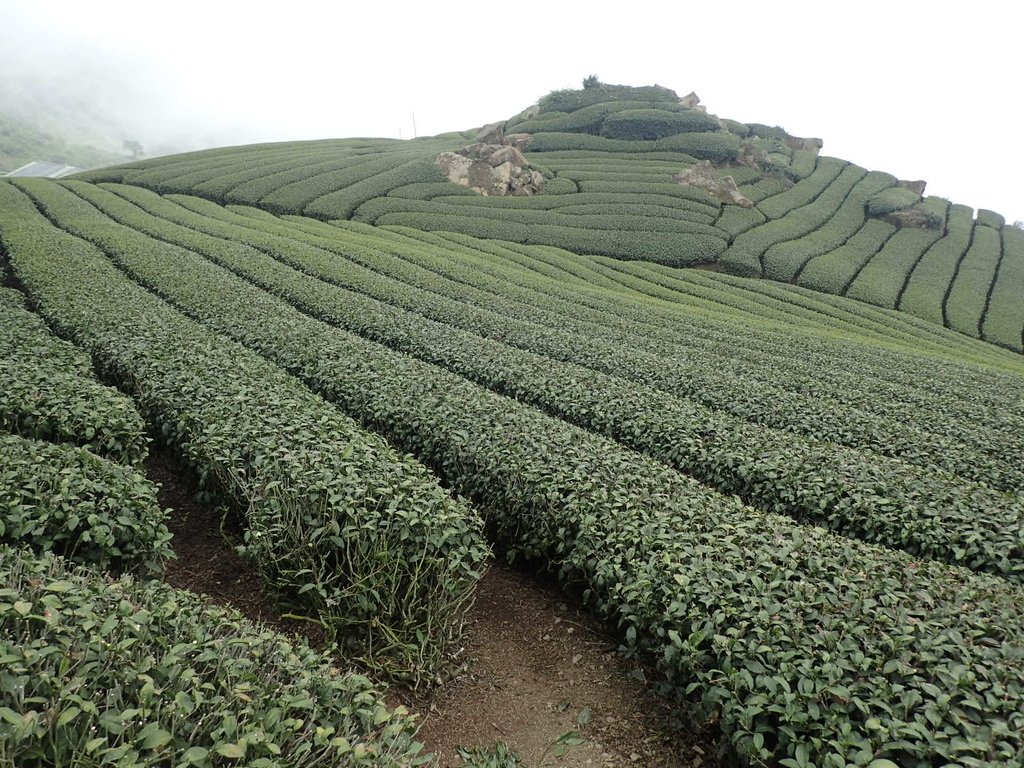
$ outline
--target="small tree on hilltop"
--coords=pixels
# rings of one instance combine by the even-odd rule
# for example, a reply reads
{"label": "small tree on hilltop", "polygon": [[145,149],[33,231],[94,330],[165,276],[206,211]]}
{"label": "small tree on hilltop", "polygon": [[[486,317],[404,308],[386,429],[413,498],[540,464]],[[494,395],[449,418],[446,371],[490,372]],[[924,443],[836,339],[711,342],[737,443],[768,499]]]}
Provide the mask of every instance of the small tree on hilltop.
{"label": "small tree on hilltop", "polygon": [[591,89],[599,87],[601,84],[596,74],[592,74],[586,77],[585,77],[582,84],[584,89]]}

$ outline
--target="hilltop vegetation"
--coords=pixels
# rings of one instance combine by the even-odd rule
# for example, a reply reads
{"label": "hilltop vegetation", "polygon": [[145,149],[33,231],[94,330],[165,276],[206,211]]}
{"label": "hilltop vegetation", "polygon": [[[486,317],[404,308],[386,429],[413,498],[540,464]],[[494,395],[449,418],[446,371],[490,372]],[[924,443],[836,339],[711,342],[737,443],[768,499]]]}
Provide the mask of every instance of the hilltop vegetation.
{"label": "hilltop vegetation", "polygon": [[[0,694],[0,757],[21,765],[45,756],[144,765],[429,765],[414,737],[415,717],[387,706],[367,678],[332,668],[327,658],[154,582],[173,542],[142,463],[152,440],[181,459],[207,500],[233,512],[245,526],[241,549],[288,611],[316,622],[337,644],[337,662],[381,681],[423,688],[443,676],[461,650],[475,584],[495,556],[552,576],[600,618],[684,720],[716,726],[724,763],[825,768],[1024,765],[1024,394],[1016,268],[1022,243],[999,217],[934,200],[891,176],[818,155],[819,143],[771,127],[722,121],[667,89],[606,86],[592,80],[584,90],[555,92],[487,136],[497,142],[531,129],[525,159],[546,178],[541,195],[481,196],[445,178],[433,158],[474,143],[477,130],[406,142],[358,139],[239,147],[139,162],[65,181],[0,181],[0,245],[7,288],[0,291],[0,366],[14,384],[0,400],[1,569],[9,575],[0,608],[0,644],[28,695]],[[751,203],[723,204],[714,191],[671,180],[704,159]],[[733,273],[678,268],[711,262]]]}

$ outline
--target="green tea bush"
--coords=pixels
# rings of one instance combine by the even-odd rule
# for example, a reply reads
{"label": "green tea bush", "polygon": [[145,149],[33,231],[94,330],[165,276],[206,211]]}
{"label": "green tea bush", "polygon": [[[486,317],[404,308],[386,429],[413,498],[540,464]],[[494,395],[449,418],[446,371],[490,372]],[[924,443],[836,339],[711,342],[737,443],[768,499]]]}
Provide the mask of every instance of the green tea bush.
{"label": "green tea bush", "polygon": [[166,514],[159,506],[154,485],[132,469],[103,459],[84,449],[48,443],[0,433],[0,542],[30,546],[37,553],[52,551],[76,562],[105,570],[130,571],[148,575],[160,573],[165,559],[172,556],[169,544],[171,536],[165,524]]}
{"label": "green tea bush", "polygon": [[41,360],[11,359],[0,356],[0,381],[5,382],[0,394],[0,430],[36,439],[82,446],[112,461],[128,464],[141,464],[148,452],[148,439],[143,421],[130,399],[90,377],[86,377],[54,367]]}
{"label": "green tea bush", "polygon": [[139,583],[126,577],[113,581],[49,555],[42,556],[4,546],[0,550],[0,649],[5,665],[0,687],[0,761],[6,766],[73,766],[112,765],[148,768],[244,765],[265,768],[301,768],[353,766],[404,768],[429,762],[414,739],[416,724],[403,708],[390,709],[366,677],[337,670],[331,658],[247,620],[236,612],[215,607],[195,595],[157,582]]}
{"label": "green tea bush", "polygon": [[945,235],[928,249],[914,267],[899,301],[899,309],[940,325],[945,325],[944,308],[944,299],[955,276],[957,265],[969,247],[974,227],[973,211],[969,206],[951,205]]}
{"label": "green tea bush", "polygon": [[578,90],[562,90],[554,91],[541,98],[538,103],[542,112],[557,111],[570,113],[586,107],[606,102],[625,101],[639,101],[678,104],[678,96],[671,90],[657,86],[636,87],[605,84],[601,84],[597,87]]}
{"label": "green tea bush", "polygon": [[997,212],[985,209],[979,209],[977,212],[976,220],[979,225],[986,226],[998,230],[1005,226],[1005,218]]}
{"label": "green tea bush", "polygon": [[733,205],[723,206],[722,214],[715,223],[716,227],[726,233],[731,237],[735,237],[740,234],[764,223],[766,220],[763,214],[755,208],[744,208]]}
{"label": "green tea bush", "polygon": [[810,203],[822,193],[839,175],[849,163],[835,158],[824,157],[819,160],[814,172],[809,176],[790,187],[784,189],[757,202],[757,207],[769,220],[780,218],[790,211]]}
{"label": "green tea bush", "polygon": [[1018,352],[1024,351],[1024,303],[1019,299],[1024,293],[1024,231],[1016,227],[1004,227],[1001,231],[1003,243],[1003,255],[991,293],[989,305],[982,324],[982,336],[985,340]]}
{"label": "green tea bush", "polygon": [[804,149],[794,150],[790,165],[792,172],[801,179],[810,175],[815,169],[817,164],[818,152]]}
{"label": "green tea bush", "polygon": [[666,137],[652,143],[660,150],[677,150],[700,160],[708,160],[714,163],[724,163],[738,159],[741,142],[739,138],[730,133],[722,131],[695,131]]}
{"label": "green tea bush", "polygon": [[920,195],[912,190],[897,186],[893,186],[881,191],[869,199],[867,205],[867,212],[869,216],[880,216],[912,207],[921,199]]}
{"label": "green tea bush", "polygon": [[852,237],[839,247],[812,258],[799,273],[798,284],[812,289],[834,294],[842,294],[862,268],[882,247],[885,243],[897,230],[893,225],[877,220],[868,220]]}
{"label": "green tea bush", "polygon": [[682,133],[651,141],[635,141],[583,134],[535,133],[529,148],[530,153],[557,151],[584,150],[594,152],[632,153],[678,151],[696,159],[706,159],[716,163],[734,160],[739,156],[740,139],[731,133],[721,131],[713,132],[698,132]]}
{"label": "green tea bush", "polygon": [[943,235],[940,230],[925,228],[902,228],[896,232],[882,248],[865,266],[849,286],[845,295],[855,299],[890,309],[895,309],[899,297],[910,273],[925,251]]}
{"label": "green tea bush", "polygon": [[[810,203],[793,209],[780,218],[771,220],[736,237],[721,260],[724,268],[731,273],[743,276],[763,276],[771,266],[773,279],[789,280],[806,258],[822,247],[842,245],[842,239],[831,228],[818,235],[818,230],[831,220],[856,185],[867,174],[864,169],[850,165]],[[862,210],[849,212],[842,223],[852,226],[859,216],[863,220]],[[800,253],[790,252],[790,242],[808,237]],[[763,203],[757,207],[763,211]]]}
{"label": "green tea bush", "polygon": [[721,204],[702,189],[672,182],[658,182],[640,181],[622,182],[603,180],[588,180],[579,182],[581,193],[614,193],[622,195],[657,195],[682,198],[693,203],[690,207],[717,216]]}
{"label": "green tea bush", "polygon": [[478,194],[465,187],[448,181],[439,182],[424,182],[412,183],[397,187],[388,191],[387,196],[391,197],[424,200],[429,200],[435,197],[444,196],[474,196]]}
{"label": "green tea bush", "polygon": [[728,131],[736,135],[741,138],[747,138],[750,134],[750,128],[744,123],[730,119],[722,119],[722,121]]}
{"label": "green tea bush", "polygon": [[600,103],[578,109],[570,113],[562,112],[544,112],[532,119],[515,125],[513,131],[530,133],[554,131],[572,133],[582,133],[598,135],[606,119],[611,115],[622,112],[641,109],[655,109],[667,113],[680,111],[678,104],[667,102],[651,102],[635,101],[615,102]]}
{"label": "green tea bush", "polygon": [[325,219],[337,218],[342,219],[350,218],[359,205],[372,198],[384,196],[393,188],[414,183],[435,183],[447,181],[437,165],[430,159],[413,159],[391,169],[376,174],[363,180],[316,198],[302,209],[288,211]]}
{"label": "green tea bush", "polygon": [[781,141],[785,140],[789,134],[780,126],[770,126],[758,123],[749,123],[747,126],[750,136],[760,138]]}
{"label": "green tea bush", "polygon": [[[763,254],[762,261],[767,277],[785,282],[800,276],[805,265],[811,259],[836,250],[845,244],[865,223],[864,204],[871,195],[895,182],[891,175],[874,171],[865,173],[862,168],[857,170],[862,176],[843,198],[839,196],[842,186],[837,183],[837,189],[831,189],[812,205],[788,215],[785,221],[797,228],[793,234],[802,233],[798,236],[773,245]],[[806,226],[813,221],[817,221],[817,226],[807,231]],[[829,207],[833,208],[830,216],[828,212]],[[848,174],[852,179],[855,174]]]}
{"label": "green tea bush", "polygon": [[579,188],[576,182],[569,178],[558,176],[545,182],[542,192],[545,195],[566,195],[578,193]]}
{"label": "green tea bush", "polygon": [[706,234],[692,234],[650,231],[628,231],[613,229],[594,230],[551,224],[524,224],[500,218],[483,218],[464,215],[438,215],[430,213],[414,213],[396,212],[382,215],[375,222],[381,226],[404,226],[431,231],[454,231],[482,238],[491,238],[527,244],[552,245],[578,253],[600,254],[622,259],[642,259],[677,266],[715,261],[726,248],[725,238]]}
{"label": "green tea bush", "polygon": [[[104,371],[135,397],[153,430],[197,473],[206,491],[234,507],[247,525],[244,549],[270,586],[386,672],[417,681],[431,679],[461,636],[466,608],[487,553],[476,515],[437,486],[423,466],[398,453],[264,358],[181,314],[129,279],[93,246],[54,227],[23,194],[9,184],[0,184],[0,225],[13,269],[31,294],[46,307],[49,319],[90,350]],[[204,259],[114,223],[59,184],[25,182],[41,206],[72,231],[99,243],[140,279],[167,279],[177,292],[220,295],[202,274]],[[98,187],[70,182],[73,188],[121,200]]]}
{"label": "green tea bush", "polygon": [[636,109],[623,111],[608,115],[604,120],[600,128],[601,135],[614,139],[643,140],[654,140],[680,133],[698,131],[717,131],[720,127],[717,118],[699,110],[670,111],[655,109]]}
{"label": "green tea bush", "polygon": [[999,230],[988,226],[979,225],[975,227],[973,240],[958,268],[945,303],[945,315],[948,327],[970,336],[980,337],[986,308],[1002,257],[1002,238]]}
{"label": "green tea bush", "polygon": [[794,185],[784,178],[774,177],[767,177],[756,181],[740,185],[739,190],[742,194],[756,204],[763,200],[772,196],[777,195],[791,188]]}
{"label": "green tea bush", "polygon": [[[390,171],[404,164],[409,159],[408,155],[392,153],[372,156],[359,156],[343,160],[337,169],[310,175],[309,169],[296,169],[296,174],[302,174],[296,179],[283,184],[284,178],[269,184],[270,179],[258,181],[252,185],[263,191],[258,203],[260,207],[275,213],[301,213],[304,207],[322,196],[352,186],[376,175]],[[226,196],[230,202],[241,203],[249,202],[236,190],[235,194]],[[434,178],[429,181],[440,181],[444,178]],[[441,171],[435,168],[439,177]]]}

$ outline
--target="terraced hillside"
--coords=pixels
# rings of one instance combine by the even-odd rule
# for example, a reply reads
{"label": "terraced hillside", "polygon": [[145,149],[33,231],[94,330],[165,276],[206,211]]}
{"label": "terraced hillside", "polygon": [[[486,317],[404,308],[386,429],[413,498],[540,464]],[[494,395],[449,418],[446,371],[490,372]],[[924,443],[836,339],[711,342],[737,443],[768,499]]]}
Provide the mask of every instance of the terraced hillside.
{"label": "terraced hillside", "polygon": [[252,205],[271,212],[463,234],[518,243],[553,246],[577,253],[679,266],[710,265],[741,276],[763,277],[898,310],[1021,353],[1024,349],[1024,234],[991,211],[977,211],[923,194],[923,186],[819,154],[820,140],[791,137],[781,128],[722,119],[707,113],[694,96],[681,99],[669,88],[635,88],[591,83],[588,89],[552,92],[530,108],[483,133],[487,139],[523,147],[522,161],[545,177],[542,194],[481,195],[451,181],[434,162],[439,154],[471,145],[479,138],[477,130],[412,141],[348,140],[236,147],[146,161],[82,175],[84,181],[129,183],[161,192],[197,195],[224,204]]}
{"label": "terraced hillside", "polygon": [[[577,192],[506,198],[427,194],[450,186],[427,155],[468,140],[454,136],[416,142],[357,141],[227,150],[102,173],[131,183],[26,180],[0,183],[0,242],[9,289],[0,294],[0,362],[18,384],[2,404],[5,460],[0,494],[23,493],[5,508],[44,518],[52,528],[4,525],[7,539],[104,567],[152,573],[166,554],[167,536],[146,479],[132,474],[149,435],[182,458],[210,498],[236,511],[246,526],[245,551],[271,591],[336,637],[342,658],[382,680],[424,686],[445,668],[462,643],[467,605],[492,553],[555,576],[639,658],[684,719],[717,726],[724,754],[747,765],[1024,765],[1024,415],[1024,358],[925,319],[795,285],[558,248],[428,227],[423,219],[358,214],[403,199],[488,212],[545,212],[540,201],[586,199],[570,217],[612,225],[610,239],[647,210],[681,223],[678,233],[652,229],[651,238],[722,232],[720,258],[779,273],[806,273],[857,206],[867,207],[895,181],[836,160],[784,157],[810,171],[793,185],[771,172],[740,188],[776,189],[754,208],[716,207],[694,188],[639,180],[635,192],[605,191],[576,155],[552,148],[551,184],[576,173]],[[50,749],[158,764],[413,765],[423,760],[407,712],[389,710],[365,678],[331,670],[324,658],[284,645],[237,618],[206,610],[176,614],[187,599],[155,584],[140,591],[7,548],[0,559],[10,573],[0,610],[4,648],[74,649],[8,656],[18,680],[40,681],[31,696],[2,698],[0,745],[17,760]],[[71,698],[57,660],[67,654],[101,654],[103,675],[84,665],[67,686],[88,679],[120,699]],[[341,153],[313,197],[290,164],[304,150]],[[972,272],[959,265],[946,303],[951,317],[971,319]],[[912,228],[876,222],[840,247],[861,253]],[[113,664],[90,627],[126,633],[123,661]],[[196,699],[172,681],[197,679],[243,694]],[[281,184],[242,205],[213,203],[277,175]],[[786,249],[778,226],[786,219],[823,239]],[[67,465],[66,476],[90,479],[48,492],[48,477]],[[225,631],[255,652],[224,657]],[[974,233],[966,250],[991,255],[992,237]],[[354,218],[289,215],[301,202],[306,213],[348,209]],[[609,212],[620,194],[637,195],[632,214]],[[22,489],[32,493],[60,511],[32,512]],[[815,212],[822,197],[836,203],[831,218]],[[294,679],[319,692],[308,703]],[[101,531],[106,549],[86,557]],[[744,229],[739,216],[764,217]],[[548,231],[523,219],[524,232]]]}

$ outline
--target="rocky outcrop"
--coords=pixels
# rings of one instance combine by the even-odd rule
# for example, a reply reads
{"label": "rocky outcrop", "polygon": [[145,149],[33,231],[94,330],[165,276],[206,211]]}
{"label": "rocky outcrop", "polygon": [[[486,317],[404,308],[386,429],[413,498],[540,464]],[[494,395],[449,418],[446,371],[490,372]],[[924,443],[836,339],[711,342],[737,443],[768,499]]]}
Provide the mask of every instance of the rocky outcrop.
{"label": "rocky outcrop", "polygon": [[923,196],[927,182],[923,180],[916,180],[912,181],[906,180],[898,180],[897,186],[911,191],[915,193],[919,196]]}
{"label": "rocky outcrop", "polygon": [[721,203],[735,205],[746,208],[752,208],[754,203],[740,193],[732,176],[727,175],[719,177],[710,161],[704,160],[674,175],[673,180],[681,184],[698,188],[706,191]]}
{"label": "rocky outcrop", "polygon": [[512,134],[504,136],[504,122],[485,125],[477,135],[477,142],[456,151],[442,152],[435,162],[451,182],[467,187],[484,196],[533,195],[543,190],[544,177],[541,173],[531,168],[522,152],[530,138],[528,134]]}
{"label": "rocky outcrop", "polygon": [[689,94],[679,99],[678,103],[681,108],[688,109],[698,108],[700,104],[700,98],[696,93],[691,91]]}
{"label": "rocky outcrop", "polygon": [[823,140],[820,138],[805,138],[786,135],[785,142],[788,147],[795,151],[800,150],[805,150],[815,152],[820,151],[823,147]]}

